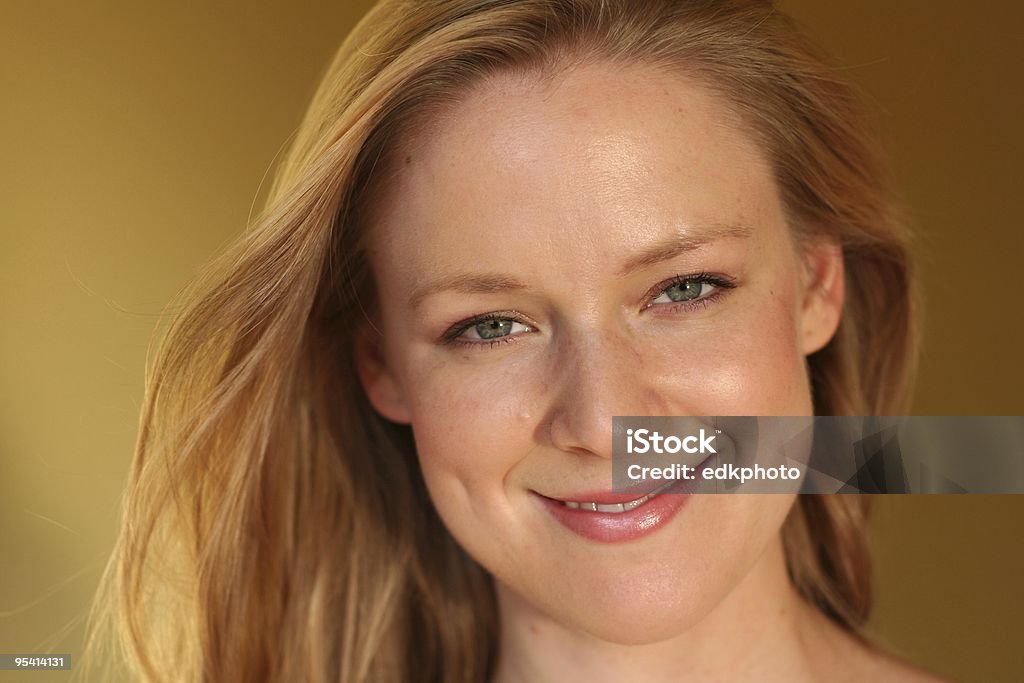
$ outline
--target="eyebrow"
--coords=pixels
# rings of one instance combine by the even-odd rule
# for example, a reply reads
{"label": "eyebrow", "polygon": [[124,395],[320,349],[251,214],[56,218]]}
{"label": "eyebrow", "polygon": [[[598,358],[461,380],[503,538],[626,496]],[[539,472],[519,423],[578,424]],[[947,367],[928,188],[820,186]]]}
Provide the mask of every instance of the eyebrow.
{"label": "eyebrow", "polygon": [[618,273],[618,277],[625,277],[639,270],[674,258],[684,253],[696,250],[716,241],[726,239],[749,239],[753,234],[753,230],[749,227],[741,225],[718,224],[702,227],[699,232],[674,235],[647,246],[635,256],[628,260]]}
{"label": "eyebrow", "polygon": [[[698,232],[672,236],[649,245],[636,255],[629,259],[618,273],[618,277],[625,277],[639,270],[669,260],[687,252],[696,250],[718,240],[727,239],[748,239],[754,232],[748,226],[734,225],[712,225],[703,227]],[[461,274],[439,278],[417,288],[410,297],[410,306],[414,310],[420,307],[426,298],[444,291],[451,291],[469,294],[483,294],[527,289],[528,285],[512,276],[490,273],[476,274]]]}
{"label": "eyebrow", "polygon": [[513,290],[522,290],[527,288],[526,284],[512,277],[498,274],[464,274],[437,279],[416,289],[410,298],[410,306],[414,310],[421,306],[424,300],[430,296],[443,291],[452,291],[470,294],[482,294]]}

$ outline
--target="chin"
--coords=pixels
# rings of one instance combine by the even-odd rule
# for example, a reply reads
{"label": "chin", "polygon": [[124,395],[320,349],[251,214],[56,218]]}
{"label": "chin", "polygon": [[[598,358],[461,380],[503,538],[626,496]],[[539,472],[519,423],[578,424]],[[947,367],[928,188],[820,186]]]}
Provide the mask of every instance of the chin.
{"label": "chin", "polygon": [[588,610],[583,614],[573,615],[581,621],[572,625],[600,640],[621,645],[646,645],[665,641],[684,633],[702,620],[711,606],[692,603],[685,605],[651,605],[643,601],[639,601],[634,604],[623,604],[599,611]]}
{"label": "chin", "polygon": [[728,591],[729,587],[720,580],[701,572],[679,572],[682,562],[667,562],[657,566],[636,567],[633,571],[614,572],[611,576],[579,578],[571,591],[558,597],[548,612],[558,622],[565,626],[585,632],[600,640],[623,645],[644,645],[663,641],[682,634],[703,619]]}

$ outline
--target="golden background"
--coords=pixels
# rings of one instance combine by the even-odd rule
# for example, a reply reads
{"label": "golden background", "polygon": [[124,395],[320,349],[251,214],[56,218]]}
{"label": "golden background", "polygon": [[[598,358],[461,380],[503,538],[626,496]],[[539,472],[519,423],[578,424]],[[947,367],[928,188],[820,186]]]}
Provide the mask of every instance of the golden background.
{"label": "golden background", "polygon": [[[119,500],[134,442],[147,349],[166,302],[221,248],[244,228],[265,171],[293,129],[328,58],[369,2],[134,3],[105,0],[87,3],[4,2],[0,26],[0,584],[0,652],[80,653],[84,616],[116,530]],[[1019,264],[1022,139],[1022,8],[1016,3],[911,2],[790,0],[782,3],[869,94],[912,217],[921,231],[927,312],[922,370],[914,407],[917,414],[1024,414],[1024,322]],[[878,596],[874,627],[896,650],[935,671],[966,681],[1019,681],[1024,667],[1024,496],[889,496],[881,499],[875,524]],[[0,680],[65,680],[66,673],[0,672]]]}

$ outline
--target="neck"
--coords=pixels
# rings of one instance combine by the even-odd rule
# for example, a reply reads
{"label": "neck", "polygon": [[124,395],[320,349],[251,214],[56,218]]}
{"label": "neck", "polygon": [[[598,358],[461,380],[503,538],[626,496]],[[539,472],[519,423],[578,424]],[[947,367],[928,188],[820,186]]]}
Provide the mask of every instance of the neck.
{"label": "neck", "polygon": [[493,683],[543,683],[549,681],[582,680],[594,683],[642,680],[654,682],[724,680],[749,681],[780,680],[793,681],[814,680],[815,663],[842,638],[837,627],[798,596],[787,576],[781,538],[772,543],[744,579],[707,615],[687,630],[665,641],[639,645],[623,645],[605,641],[552,620],[499,583],[497,589],[501,623],[500,654]]}

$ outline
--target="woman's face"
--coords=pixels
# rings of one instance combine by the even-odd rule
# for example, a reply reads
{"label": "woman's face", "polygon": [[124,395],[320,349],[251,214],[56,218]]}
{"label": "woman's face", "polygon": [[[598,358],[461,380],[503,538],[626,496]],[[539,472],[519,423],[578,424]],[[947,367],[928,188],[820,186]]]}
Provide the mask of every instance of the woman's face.
{"label": "woman's face", "polygon": [[[767,158],[723,101],[698,82],[650,68],[593,64],[572,69],[549,83],[509,76],[493,76],[397,154],[396,173],[379,197],[371,225],[370,258],[380,298],[379,336],[365,335],[359,351],[360,374],[374,407],[391,420],[411,424],[426,484],[439,514],[461,545],[497,578],[499,589],[566,625],[618,642],[650,642],[680,631],[707,613],[747,576],[777,534],[794,498],[787,495],[693,495],[673,514],[628,517],[636,533],[585,534],[553,509],[611,489],[612,415],[813,415],[804,357],[824,345],[835,331],[842,302],[842,265],[838,250],[827,244],[799,250],[791,236]],[[624,524],[615,512],[582,511],[587,529]]]}

